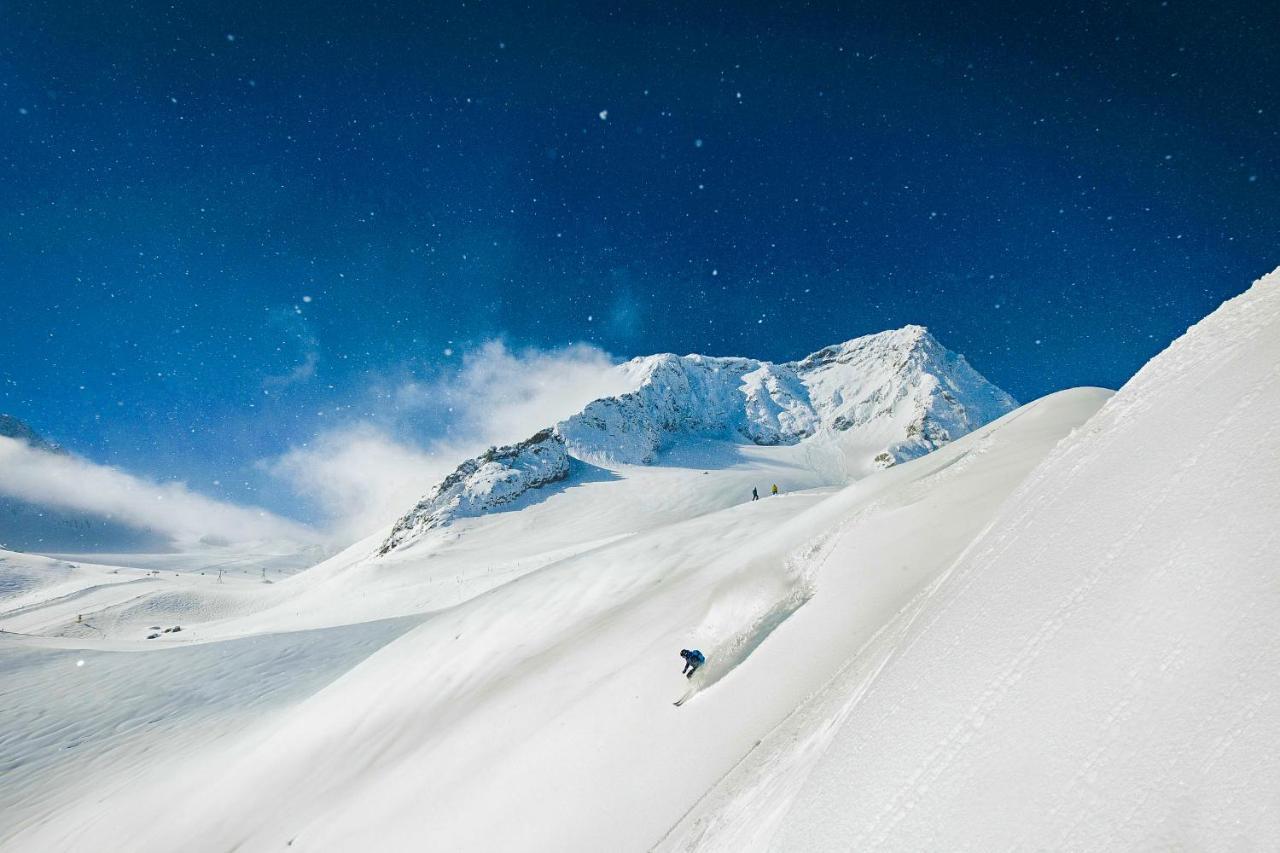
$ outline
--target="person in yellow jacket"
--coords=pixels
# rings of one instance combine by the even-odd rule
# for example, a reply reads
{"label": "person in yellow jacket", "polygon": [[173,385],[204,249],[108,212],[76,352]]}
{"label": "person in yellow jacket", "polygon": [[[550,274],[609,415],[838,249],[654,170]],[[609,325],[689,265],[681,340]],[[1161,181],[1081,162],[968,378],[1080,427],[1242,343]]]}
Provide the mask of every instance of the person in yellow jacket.
{"label": "person in yellow jacket", "polygon": [[776,483],[771,486],[771,494],[776,496],[779,492],[779,488]]}

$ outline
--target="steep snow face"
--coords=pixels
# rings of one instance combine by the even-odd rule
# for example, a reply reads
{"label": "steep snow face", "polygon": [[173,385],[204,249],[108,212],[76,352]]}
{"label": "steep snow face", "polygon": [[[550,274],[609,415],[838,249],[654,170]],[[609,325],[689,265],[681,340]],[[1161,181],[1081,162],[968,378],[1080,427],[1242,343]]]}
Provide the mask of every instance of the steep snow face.
{"label": "steep snow face", "polygon": [[413,510],[398,521],[379,550],[384,555],[413,535],[446,524],[453,519],[478,515],[516,500],[526,492],[565,479],[569,473],[569,459],[563,440],[549,428],[518,444],[491,449],[480,456],[464,462],[429,493]]}
{"label": "steep snow face", "polygon": [[884,449],[883,463],[890,464],[923,455],[1017,408],[1016,401],[973,369],[963,356],[950,352],[921,326],[908,326],[898,330],[860,338],[818,352],[789,366],[802,378],[815,410],[821,414],[822,423],[837,431],[853,430],[879,420],[889,420],[903,430],[901,438]]}
{"label": "steep snow face", "polygon": [[1052,849],[1272,849],[1280,832],[1280,601],[1276,555],[1280,484],[1280,271],[1224,305],[1150,362],[1086,424],[1060,443],[936,587],[905,611],[827,687],[770,736],[711,798],[718,806],[690,820],[675,850]]}
{"label": "steep snow face", "polygon": [[602,464],[652,464],[676,435],[693,434],[747,441],[760,445],[795,444],[823,430],[848,433],[876,423],[877,433],[894,436],[874,453],[882,467],[924,454],[1014,409],[1017,402],[971,368],[963,358],[946,350],[921,326],[910,327],[860,338],[819,351],[798,362],[776,364],[743,358],[661,355],[634,360],[626,367],[642,378],[636,392],[592,402],[580,413],[556,425],[573,455]]}

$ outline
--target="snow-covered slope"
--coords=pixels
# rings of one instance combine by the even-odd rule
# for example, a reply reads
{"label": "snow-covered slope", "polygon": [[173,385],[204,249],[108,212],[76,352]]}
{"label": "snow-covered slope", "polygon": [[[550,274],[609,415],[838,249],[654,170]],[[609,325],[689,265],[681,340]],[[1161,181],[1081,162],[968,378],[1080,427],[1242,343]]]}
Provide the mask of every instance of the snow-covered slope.
{"label": "snow-covered slope", "polygon": [[[447,529],[383,558],[349,556],[320,571],[314,594],[305,589],[311,571],[272,588],[300,585],[290,602],[244,622],[263,632],[291,612],[325,606],[319,596],[339,602],[350,617],[387,610],[378,585],[392,582],[401,601],[420,588],[456,595],[455,573],[466,571],[489,590],[437,612],[348,672],[335,661],[328,687],[245,728],[239,737],[191,735],[146,755],[117,745],[105,732],[92,735],[114,754],[113,771],[82,778],[94,797],[16,798],[11,810],[21,817],[13,848],[74,846],[90,832],[98,849],[192,843],[204,849],[272,849],[292,842],[293,848],[645,850],[711,786],[897,611],[980,531],[1008,493],[1060,437],[1098,408],[1107,392],[1083,389],[1034,403],[923,458],[885,470],[841,491],[826,487],[744,502],[738,477],[770,471],[768,457],[720,472],[637,465],[515,512],[461,520],[469,535],[450,540]],[[616,515],[581,511],[615,496],[639,519],[649,518],[634,501],[676,502],[723,479],[739,494],[735,505],[691,515],[677,511],[630,534],[607,536]],[[506,548],[534,555],[565,541],[582,543],[503,580],[486,572]],[[675,652],[691,645],[707,651],[710,662],[696,682],[697,694],[679,710],[670,705],[686,688]],[[867,545],[855,558],[832,565],[831,547],[849,537]],[[162,795],[176,810],[159,814],[145,804]],[[534,519],[515,537],[511,525],[527,514]],[[77,672],[88,690],[95,672]],[[791,448],[761,447],[764,455]]]}
{"label": "snow-covered slope", "polygon": [[724,850],[947,849],[1271,849],[1280,837],[1280,586],[1277,557],[1280,504],[1280,275],[1275,272],[1201,322],[1138,373],[1087,425],[1061,444],[1015,496],[997,521],[933,587],[732,773],[670,839],[672,849]]}
{"label": "snow-covered slope", "polygon": [[[859,348],[846,346],[781,369],[731,379],[742,415],[730,432],[656,420],[657,465],[583,459],[562,429],[537,440],[547,462],[520,469],[529,480],[569,473],[520,492],[502,448],[435,494],[422,516],[449,515],[379,557],[383,533],[280,583],[59,564],[0,554],[0,663],[0,850],[590,850],[1266,848],[1280,835],[1275,810],[1280,599],[1273,578],[1280,408],[1280,280],[1270,278],[1196,327],[1113,398],[1103,389],[1072,389],[1028,404],[956,439],[945,419],[982,409],[929,369],[885,395],[822,392]],[[845,479],[832,460],[922,436],[932,419],[953,439],[931,453]],[[774,418],[787,437],[803,433],[812,410],[811,435],[767,444],[735,429]],[[678,649],[702,648],[709,662],[691,682],[681,677]],[[145,640],[140,629],[182,619],[183,632]],[[749,501],[750,486],[781,482],[782,495]],[[492,496],[515,496],[492,511],[456,511]]]}
{"label": "snow-covered slope", "polygon": [[795,445],[810,439],[817,449],[807,463],[822,470],[824,483],[843,483],[881,468],[928,453],[1015,408],[1015,401],[971,368],[963,357],[946,350],[921,326],[861,337],[820,351],[798,362],[777,364],[749,359],[663,354],[636,359],[619,367],[636,390],[590,403],[579,413],[517,445],[495,449],[464,463],[398,522],[380,550],[384,554],[428,530],[511,504],[526,492],[571,477],[569,456],[593,466],[648,465],[690,438],[768,446]]}

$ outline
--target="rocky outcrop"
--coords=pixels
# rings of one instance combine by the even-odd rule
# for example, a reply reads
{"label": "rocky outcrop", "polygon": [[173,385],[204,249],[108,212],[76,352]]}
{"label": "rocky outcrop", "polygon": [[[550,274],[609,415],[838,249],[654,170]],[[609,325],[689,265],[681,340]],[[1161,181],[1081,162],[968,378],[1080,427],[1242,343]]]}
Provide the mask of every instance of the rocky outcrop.
{"label": "rocky outcrop", "polygon": [[492,448],[479,456],[464,462],[442,481],[407,514],[398,521],[379,550],[379,554],[385,554],[411,538],[428,530],[447,525],[456,518],[476,516],[516,500],[529,491],[566,479],[570,469],[569,457],[563,440],[551,429],[545,429],[526,440],[514,445]]}

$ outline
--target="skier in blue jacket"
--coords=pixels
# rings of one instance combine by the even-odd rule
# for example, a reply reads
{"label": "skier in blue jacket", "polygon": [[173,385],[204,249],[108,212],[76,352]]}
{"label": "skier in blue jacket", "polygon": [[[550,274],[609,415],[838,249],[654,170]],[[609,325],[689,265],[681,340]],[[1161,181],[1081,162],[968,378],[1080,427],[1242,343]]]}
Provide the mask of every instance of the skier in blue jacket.
{"label": "skier in blue jacket", "polygon": [[685,661],[685,668],[683,672],[691,679],[694,673],[701,665],[705,663],[705,657],[701,651],[682,649],[679,654]]}

